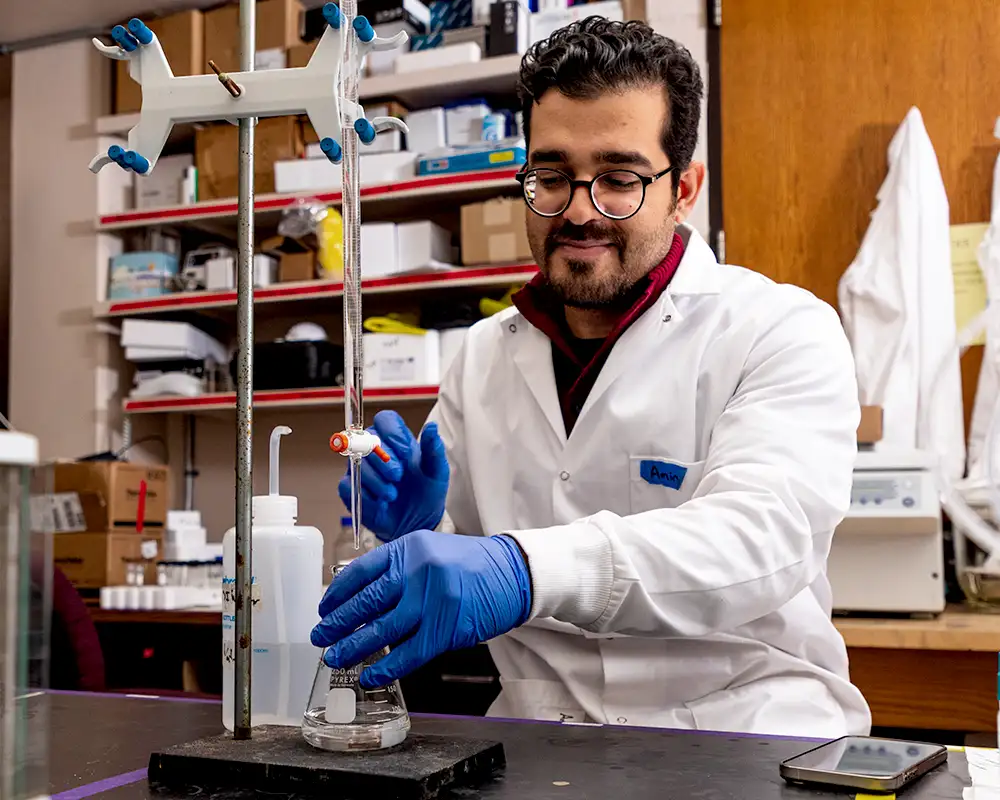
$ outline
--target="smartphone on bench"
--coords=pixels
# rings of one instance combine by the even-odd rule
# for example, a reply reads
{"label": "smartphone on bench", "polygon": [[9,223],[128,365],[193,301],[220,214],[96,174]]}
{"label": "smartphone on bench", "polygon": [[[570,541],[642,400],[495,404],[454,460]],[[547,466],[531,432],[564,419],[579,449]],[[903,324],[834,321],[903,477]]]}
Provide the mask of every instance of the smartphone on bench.
{"label": "smartphone on bench", "polygon": [[781,763],[780,774],[788,782],[888,793],[897,791],[947,760],[947,749],[941,745],[868,737],[847,736],[816,747]]}

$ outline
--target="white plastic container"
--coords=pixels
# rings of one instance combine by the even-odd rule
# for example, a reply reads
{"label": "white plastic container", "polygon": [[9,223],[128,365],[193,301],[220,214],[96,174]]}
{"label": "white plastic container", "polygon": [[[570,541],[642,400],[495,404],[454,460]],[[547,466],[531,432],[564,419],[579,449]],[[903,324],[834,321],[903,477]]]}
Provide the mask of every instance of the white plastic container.
{"label": "white plastic container", "polygon": [[[318,621],[318,606],[323,594],[323,536],[317,528],[297,525],[297,497],[278,494],[278,449],[281,435],[292,432],[287,426],[278,426],[272,432],[270,442],[270,494],[252,497],[252,633],[251,726],[278,725],[300,726],[309,696],[320,651],[310,643],[310,631]],[[235,652],[235,527],[223,535],[223,722],[228,731],[234,728]]]}

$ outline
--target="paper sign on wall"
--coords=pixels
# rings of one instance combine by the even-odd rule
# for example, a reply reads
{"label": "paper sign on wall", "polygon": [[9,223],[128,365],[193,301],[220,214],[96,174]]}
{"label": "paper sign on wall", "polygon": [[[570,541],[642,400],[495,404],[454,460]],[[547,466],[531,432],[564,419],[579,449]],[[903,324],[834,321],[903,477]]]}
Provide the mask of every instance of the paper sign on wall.
{"label": "paper sign on wall", "polygon": [[[950,225],[952,270],[954,283],[956,322],[956,328],[959,332],[978,314],[985,309],[987,302],[987,294],[985,282],[977,257],[978,248],[984,237],[989,225],[985,223]],[[972,342],[980,345],[985,344],[985,331]]]}

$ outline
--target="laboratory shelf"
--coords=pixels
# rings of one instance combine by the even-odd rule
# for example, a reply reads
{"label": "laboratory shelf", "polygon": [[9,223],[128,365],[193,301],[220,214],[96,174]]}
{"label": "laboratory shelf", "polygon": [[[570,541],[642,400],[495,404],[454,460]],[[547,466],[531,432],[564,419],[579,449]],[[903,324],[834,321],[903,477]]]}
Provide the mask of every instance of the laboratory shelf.
{"label": "laboratory shelf", "polygon": [[[130,414],[179,413],[193,414],[234,410],[236,402],[235,392],[218,392],[193,397],[171,396],[124,400],[123,411]],[[256,391],[253,402],[255,410],[337,406],[343,404],[344,390],[338,387]],[[437,396],[438,386],[416,386],[410,387],[365,388],[364,397],[369,404],[378,405],[433,401]]]}
{"label": "laboratory shelf", "polygon": [[[391,216],[408,207],[412,210],[426,212],[429,203],[444,199],[452,206],[456,202],[471,202],[494,195],[503,190],[516,190],[515,168],[501,168],[471,172],[417,177],[403,181],[365,186],[360,191],[363,210],[366,216]],[[222,200],[203,201],[183,206],[128,211],[99,216],[97,230],[108,231],[167,225],[194,224],[210,221],[229,220],[235,226],[238,206],[236,198]],[[302,199],[310,199],[336,206],[341,202],[342,194],[340,190],[261,195],[255,199],[255,220],[259,225],[276,221],[281,212],[293,206]]]}
{"label": "laboratory shelf", "polygon": [[[453,101],[473,93],[477,96],[511,94],[515,91],[521,56],[517,54],[486,59],[459,67],[445,67],[407,73],[362,78],[359,88],[359,96],[362,102],[378,99],[395,99],[411,108],[423,108]],[[124,135],[140,121],[138,112],[100,117],[96,123],[96,134],[101,135]],[[191,137],[194,125],[176,125],[176,138]]]}
{"label": "laboratory shelf", "polygon": [[[501,288],[529,281],[538,271],[533,263],[503,266],[473,267],[363,280],[362,285],[364,295],[403,293],[415,291],[478,288]],[[144,316],[213,309],[235,308],[237,300],[236,290],[200,290],[142,299],[109,301],[98,304],[93,312],[96,318]],[[264,304],[286,303],[339,298],[343,293],[343,283],[338,281],[310,281],[274,285],[255,289],[254,297],[255,307]]]}

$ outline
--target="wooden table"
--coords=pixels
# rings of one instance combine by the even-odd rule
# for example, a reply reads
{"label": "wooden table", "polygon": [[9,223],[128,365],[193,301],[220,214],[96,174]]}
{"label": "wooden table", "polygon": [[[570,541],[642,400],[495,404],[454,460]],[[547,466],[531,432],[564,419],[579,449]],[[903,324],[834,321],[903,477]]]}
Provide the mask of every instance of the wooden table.
{"label": "wooden table", "polygon": [[955,605],[935,619],[900,619],[834,618],[848,648],[852,681],[864,694],[872,710],[874,726],[881,727],[973,732],[996,731],[998,654],[1000,650],[1000,614],[976,613]]}

